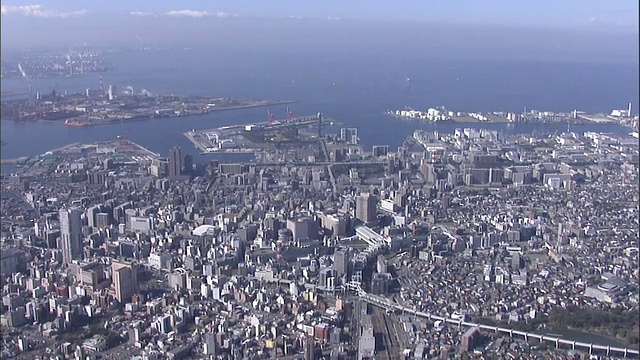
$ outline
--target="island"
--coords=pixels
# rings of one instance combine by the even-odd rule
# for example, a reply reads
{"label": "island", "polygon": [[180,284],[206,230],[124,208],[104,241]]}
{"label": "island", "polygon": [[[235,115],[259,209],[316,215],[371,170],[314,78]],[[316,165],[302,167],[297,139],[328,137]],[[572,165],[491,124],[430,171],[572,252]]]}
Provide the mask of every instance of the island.
{"label": "island", "polygon": [[232,110],[246,108],[294,103],[296,101],[286,100],[238,99],[223,97],[189,96],[179,95],[155,95],[145,90],[136,93],[129,87],[119,93],[114,85],[109,85],[108,90],[87,89],[82,93],[73,93],[61,92],[54,90],[48,94],[36,93],[21,99],[3,100],[0,106],[0,113],[3,119],[8,119],[20,121],[46,121],[63,123],[68,126],[88,126],[163,117],[180,117],[205,114],[214,111]]}

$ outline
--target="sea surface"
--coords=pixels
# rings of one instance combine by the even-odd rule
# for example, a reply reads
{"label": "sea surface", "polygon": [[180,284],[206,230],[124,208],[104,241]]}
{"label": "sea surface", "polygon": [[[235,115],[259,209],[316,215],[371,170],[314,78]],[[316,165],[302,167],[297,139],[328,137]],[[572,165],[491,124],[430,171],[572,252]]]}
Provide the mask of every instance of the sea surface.
{"label": "sea surface", "polygon": [[[636,103],[639,96],[637,63],[615,63],[509,60],[475,60],[447,59],[429,56],[428,49],[415,52],[379,52],[369,49],[358,51],[324,51],[320,49],[283,53],[262,49],[232,48],[223,50],[201,49],[183,49],[168,51],[123,51],[105,55],[115,70],[102,75],[105,88],[112,83],[119,91],[131,86],[137,93],[143,90],[159,94],[201,95],[205,96],[297,100],[289,106],[296,116],[310,115],[319,112],[344,123],[346,127],[356,127],[363,144],[368,148],[373,145],[389,145],[394,149],[416,129],[432,129],[449,134],[459,127],[476,127],[500,130],[506,133],[552,132],[566,130],[566,124],[551,125],[463,124],[450,123],[428,124],[402,120],[384,114],[388,109],[402,109],[408,106],[418,109],[441,106],[454,111],[522,111],[528,109],[569,112],[574,109],[595,113],[607,113],[616,108],[625,108],[630,101]],[[186,131],[267,120],[267,108],[253,108],[179,118],[165,118],[81,128],[68,127],[53,123],[25,123],[1,121],[2,159],[37,155],[73,142],[107,140],[123,135],[153,151],[166,155],[170,147],[179,146],[199,160],[216,156],[200,154],[182,134]],[[32,84],[42,93],[59,92],[81,92],[88,88],[100,89],[100,78],[98,73],[81,77],[34,80]],[[572,131],[628,132],[627,128],[616,125],[573,125]],[[26,92],[29,84],[23,79],[2,79],[2,91]],[[286,118],[285,105],[269,108],[278,118]],[[339,128],[329,128],[324,132],[338,132]],[[5,172],[12,168],[3,166]]]}

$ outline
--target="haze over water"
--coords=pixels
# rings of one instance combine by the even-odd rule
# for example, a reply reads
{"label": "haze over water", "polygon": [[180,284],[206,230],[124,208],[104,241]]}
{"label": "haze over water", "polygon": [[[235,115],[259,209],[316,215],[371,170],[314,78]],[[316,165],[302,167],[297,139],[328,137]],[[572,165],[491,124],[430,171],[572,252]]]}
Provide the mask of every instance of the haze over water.
{"label": "haze over water", "polygon": [[[511,133],[530,133],[535,129],[539,131],[564,131],[567,125],[443,124],[436,125],[404,121],[383,114],[387,109],[402,109],[408,106],[418,109],[441,106],[454,111],[520,111],[530,109],[567,112],[577,109],[588,112],[607,113],[616,108],[625,108],[629,101],[638,103],[638,62],[614,46],[601,46],[609,53],[586,47],[580,42],[559,39],[555,46],[525,34],[520,37],[530,43],[519,43],[494,31],[465,42],[461,34],[447,35],[446,31],[418,32],[414,41],[407,36],[412,32],[403,27],[382,29],[361,24],[333,26],[331,21],[319,24],[282,26],[270,30],[271,37],[258,33],[256,42],[242,38],[220,41],[213,36],[205,41],[166,42],[166,51],[124,51],[104,55],[115,69],[103,75],[105,85],[114,84],[119,91],[131,85],[137,93],[144,89],[152,93],[244,98],[289,99],[299,101],[289,106],[297,116],[322,112],[350,127],[356,127],[366,149],[378,144],[396,147],[417,128],[450,133],[457,127],[485,127]],[[3,158],[36,155],[72,142],[107,140],[126,134],[132,140],[152,150],[166,155],[170,147],[180,145],[189,153],[199,153],[181,133],[189,130],[211,128],[232,124],[266,121],[266,108],[255,108],[182,118],[159,119],[82,128],[67,127],[61,124],[2,122]],[[81,92],[88,87],[99,88],[98,74],[75,78],[32,80],[41,93],[57,91]],[[609,125],[572,126],[575,131],[585,130],[627,132],[626,128]],[[27,91],[26,80],[2,80],[2,90]],[[285,117],[285,105],[270,108],[280,119]],[[286,29],[295,32],[298,26],[308,37],[287,35]],[[491,46],[491,39],[504,40]],[[342,30],[349,38],[339,36]],[[317,35],[321,29],[326,35]]]}

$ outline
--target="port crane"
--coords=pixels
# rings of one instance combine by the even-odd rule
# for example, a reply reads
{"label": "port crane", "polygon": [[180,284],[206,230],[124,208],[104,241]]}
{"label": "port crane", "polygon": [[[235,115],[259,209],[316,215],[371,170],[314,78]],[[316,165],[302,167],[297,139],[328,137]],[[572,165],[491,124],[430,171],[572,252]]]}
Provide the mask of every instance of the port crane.
{"label": "port crane", "polygon": [[287,114],[287,118],[288,120],[292,120],[293,118],[293,114],[291,110],[290,110],[288,106],[286,109]]}
{"label": "port crane", "polygon": [[269,110],[267,110],[268,121],[271,122],[273,122],[275,119],[274,114]]}

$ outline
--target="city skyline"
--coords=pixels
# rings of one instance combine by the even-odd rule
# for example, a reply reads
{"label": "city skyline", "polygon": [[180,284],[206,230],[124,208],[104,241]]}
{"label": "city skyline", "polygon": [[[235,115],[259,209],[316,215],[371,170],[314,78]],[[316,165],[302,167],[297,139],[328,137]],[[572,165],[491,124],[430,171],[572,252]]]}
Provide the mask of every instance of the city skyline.
{"label": "city skyline", "polygon": [[2,359],[295,359],[370,360],[458,358],[612,358],[640,356],[639,181],[640,153],[638,1],[506,1],[325,1],[139,1],[134,3],[7,0],[1,4],[2,58],[2,126],[0,260]]}

